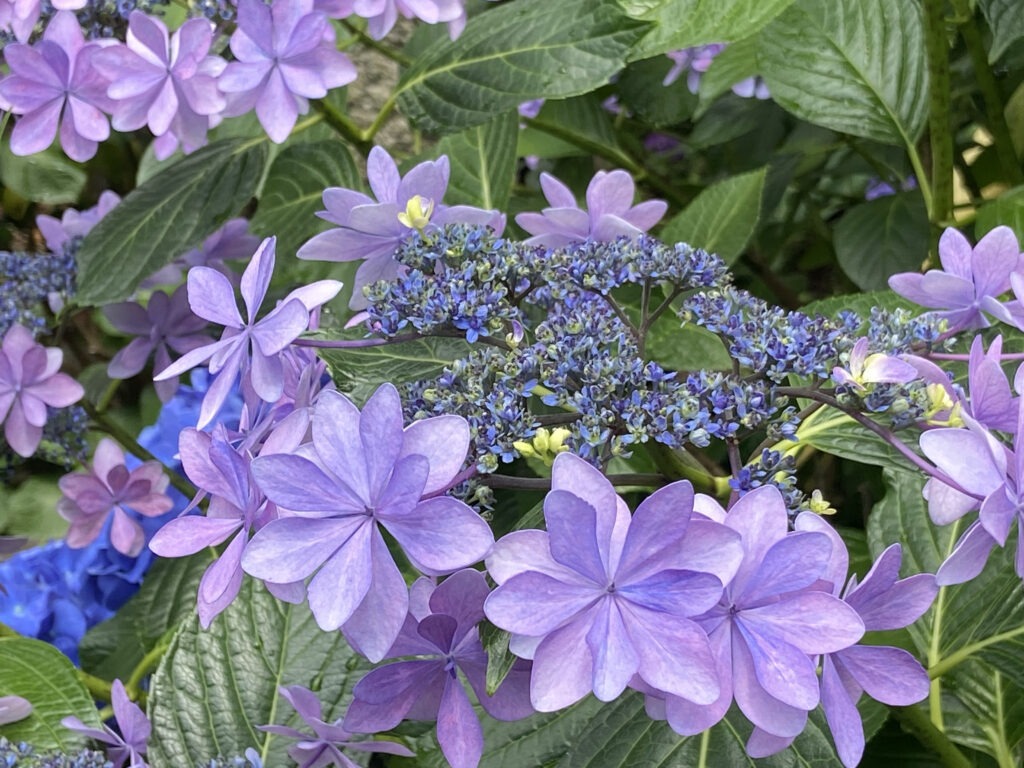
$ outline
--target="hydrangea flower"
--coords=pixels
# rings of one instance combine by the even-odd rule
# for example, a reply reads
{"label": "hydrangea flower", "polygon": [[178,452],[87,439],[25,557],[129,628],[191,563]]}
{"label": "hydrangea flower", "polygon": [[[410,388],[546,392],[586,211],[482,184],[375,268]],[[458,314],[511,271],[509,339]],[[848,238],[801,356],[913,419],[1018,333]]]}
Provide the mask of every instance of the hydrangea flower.
{"label": "hydrangea flower", "polygon": [[[112,115],[113,128],[120,131],[132,131],[147,125],[158,140],[154,146],[157,159],[167,158],[180,141],[187,154],[205,143],[211,117],[223,110],[226,103],[217,86],[217,78],[227,65],[221,57],[208,55],[213,39],[214,25],[206,19],[189,19],[171,36],[162,20],[136,10],[129,15],[126,45],[117,44],[106,48],[95,56],[94,65],[110,82],[106,95],[114,101]],[[168,133],[173,135],[168,139],[160,140]]]}
{"label": "hydrangea flower", "polygon": [[227,440],[223,427],[218,427],[212,436],[194,429],[183,429],[180,438],[180,455],[186,475],[203,492],[212,494],[206,516],[184,516],[168,522],[150,541],[150,549],[161,557],[180,557],[187,556],[230,540],[223,552],[204,572],[198,590],[198,610],[201,624],[204,628],[237,597],[243,578],[241,562],[251,532],[275,517],[276,509],[256,487],[250,471],[250,458],[237,452]]}
{"label": "hydrangea flower", "polygon": [[[821,680],[822,705],[841,760],[847,768],[855,768],[861,761],[865,744],[862,722],[856,705],[862,693],[890,706],[909,706],[927,698],[930,686],[928,674],[911,654],[900,648],[876,645],[859,644],[823,656]],[[796,520],[795,529],[826,533],[833,541],[833,556],[827,579],[833,583],[833,595],[840,597],[860,615],[867,631],[881,631],[901,629],[913,623],[928,610],[937,594],[938,589],[933,574],[918,574],[899,580],[902,551],[900,544],[893,544],[880,555],[861,583],[854,574],[843,589],[848,567],[848,557],[845,546],[834,528],[817,515],[803,512]],[[788,745],[788,739],[779,745],[780,749]]]}
{"label": "hydrangea flower", "polygon": [[33,708],[30,702],[19,696],[9,695],[7,696],[0,696],[0,726],[19,721],[28,717],[32,713]]}
{"label": "hydrangea flower", "polygon": [[70,241],[83,237],[111,211],[117,206],[121,199],[117,193],[106,189],[100,196],[96,205],[86,210],[65,209],[60,220],[48,215],[40,215],[36,217],[36,224],[42,234],[48,248],[54,253],[60,254]]}
{"label": "hydrangea flower", "polygon": [[225,263],[229,261],[249,259],[261,243],[260,239],[248,232],[248,219],[236,218],[228,221],[203,241],[201,245],[180,256],[145,280],[142,284],[143,288],[166,284],[176,284],[181,281],[184,271],[196,266],[205,266],[215,269],[225,275],[235,285],[238,281],[238,273]]}
{"label": "hydrangea flower", "polygon": [[[486,617],[496,625],[513,633],[514,653],[532,657],[531,700],[537,711],[554,711],[574,703],[592,691],[601,701],[611,701],[621,694],[636,674],[648,686],[685,698],[696,706],[708,706],[720,696],[720,685],[706,634],[690,617],[704,613],[721,599],[723,585],[742,557],[738,536],[711,524],[689,528],[694,493],[688,481],[677,482],[655,492],[642,503],[631,518],[625,504],[604,475],[579,457],[564,452],[553,461],[552,488],[543,502],[547,531],[520,531],[499,540],[486,564],[498,587],[485,601]],[[708,551],[713,552],[718,564],[704,572]]]}
{"label": "hydrangea flower", "polygon": [[[181,355],[210,343],[210,337],[203,332],[208,322],[193,313],[188,302],[187,287],[183,285],[178,287],[170,297],[163,291],[153,292],[145,309],[138,302],[123,302],[103,307],[103,314],[117,330],[137,337],[117,352],[108,365],[107,372],[111,379],[127,379],[141,372],[149,358],[155,354],[154,369],[161,372],[171,364],[170,349]],[[178,389],[179,380],[177,376],[154,383],[161,402],[168,402]]]}
{"label": "hydrangea flower", "polygon": [[481,705],[488,714],[498,720],[518,720],[533,713],[529,698],[529,667],[519,662],[492,697],[487,694],[485,684],[487,655],[481,644],[477,626],[484,617],[483,605],[489,591],[484,575],[479,571],[468,569],[457,572],[436,586],[429,579],[421,578],[411,587],[410,612],[399,636],[387,656],[417,656],[414,660],[395,662],[372,670],[357,683],[343,726],[354,732],[374,733],[393,729],[404,719],[437,720],[437,741],[452,768],[474,768],[478,765],[484,745],[481,725],[463,686],[462,678],[468,681]]}
{"label": "hydrangea flower", "polygon": [[979,334],[973,341],[970,349],[968,371],[968,388],[969,396],[965,409],[969,417],[984,427],[1009,433],[1016,433],[1018,426],[1018,415],[1020,407],[1020,398],[1014,396],[1005,372],[1002,367],[1002,335],[993,339],[988,350],[984,350],[983,340]]}
{"label": "hydrangea flower", "polygon": [[451,39],[455,39],[461,32],[466,20],[463,0],[341,0],[341,5],[352,13],[368,20],[367,30],[371,37],[380,40],[388,34],[397,22],[399,15],[408,19],[416,18],[429,24],[433,24],[445,22],[449,23]]}
{"label": "hydrangea flower", "polygon": [[59,372],[63,359],[63,352],[58,348],[48,348],[36,343],[31,333],[18,323],[7,331],[0,347],[0,419],[4,424],[4,436],[9,446],[19,455],[27,458],[35,452],[43,435],[43,428],[48,418],[47,407],[60,408],[72,405],[83,397],[85,391],[79,383],[66,374]]}
{"label": "hydrangea flower", "polygon": [[257,314],[269,287],[275,263],[276,237],[264,240],[243,273],[241,280],[241,292],[247,313],[244,321],[238,311],[231,282],[221,273],[209,267],[200,266],[190,269],[187,282],[189,303],[195,315],[225,327],[220,340],[192,350],[153,377],[157,382],[173,378],[208,360],[211,374],[217,374],[203,401],[198,428],[209,424],[230,393],[238,375],[245,376],[258,395],[267,402],[274,402],[281,397],[284,383],[280,353],[307,328],[311,311],[333,298],[341,288],[342,283],[332,280],[322,280],[291,292],[274,310],[257,321]]}
{"label": "hydrangea flower", "polygon": [[307,688],[298,685],[278,688],[280,695],[289,702],[303,721],[311,727],[313,733],[309,734],[287,726],[275,725],[259,726],[262,731],[299,740],[299,743],[289,748],[288,753],[300,768],[326,768],[331,765],[343,768],[359,768],[358,764],[345,755],[342,750],[368,753],[375,752],[414,758],[414,753],[398,743],[387,741],[352,741],[352,734],[343,727],[341,718],[332,723],[324,722],[321,704],[317,696]]}
{"label": "hydrangea flower", "polygon": [[336,50],[334,31],[325,15],[314,11],[314,0],[275,0],[269,7],[261,0],[239,0],[236,29],[229,42],[236,60],[230,63],[219,78],[219,88],[231,96],[226,115],[245,114],[254,108],[261,124],[274,142],[281,143],[288,137],[299,115],[308,112],[308,98],[323,98],[330,89],[343,86],[355,80],[356,70],[347,56]]}
{"label": "hydrangea flower", "polygon": [[5,101],[12,113],[20,116],[11,134],[10,149],[15,155],[30,155],[44,150],[54,141],[59,125],[62,148],[71,159],[82,162],[94,156],[99,142],[108,139],[110,129],[105,112],[111,107],[105,92],[109,81],[94,67],[94,58],[103,47],[98,43],[86,43],[74,13],[63,11],[56,14],[47,27],[42,40],[33,47],[18,42],[4,48],[4,58],[12,73],[0,82],[0,100]]}
{"label": "hydrangea flower", "polygon": [[41,10],[41,0],[0,0],[0,31],[4,32],[11,31],[19,43],[25,43],[30,37],[40,16]]}
{"label": "hydrangea flower", "polygon": [[378,529],[385,528],[398,542],[412,563],[425,574],[437,575],[457,570],[482,560],[494,542],[489,525],[465,503],[442,494],[462,469],[469,443],[469,425],[458,416],[428,418],[403,428],[402,406],[396,388],[386,383],[371,396],[361,412],[347,397],[331,390],[321,393],[314,408],[312,449],[301,455],[264,455],[253,461],[252,470],[261,490],[277,505],[297,514],[272,521],[255,535],[242,558],[243,568],[256,578],[282,583],[300,581],[315,573],[308,586],[309,604],[320,627],[327,631],[342,627],[353,646],[373,662],[382,659],[395,641],[405,620],[409,602],[406,584]]}
{"label": "hydrangea flower", "polygon": [[877,353],[868,355],[869,338],[863,337],[857,340],[849,354],[848,370],[837,366],[833,369],[832,378],[836,384],[849,387],[863,392],[866,388],[864,384],[891,383],[905,383],[915,380],[918,376],[917,369],[910,364],[894,356]]}
{"label": "hydrangea flower", "polygon": [[317,213],[320,217],[338,226],[317,235],[299,249],[297,256],[303,259],[334,261],[365,260],[356,273],[350,307],[363,310],[368,304],[361,288],[381,280],[391,280],[399,275],[400,268],[393,256],[402,241],[429,223],[438,226],[455,223],[488,226],[500,236],[505,224],[505,216],[497,211],[487,211],[468,206],[445,206],[441,202],[448,186],[450,168],[447,156],[419,164],[402,177],[393,158],[382,147],[373,147],[367,161],[367,178],[376,199],[357,191],[335,187],[324,190],[323,201],[327,210]]}
{"label": "hydrangea flower", "polygon": [[571,190],[563,183],[547,172],[540,175],[541,187],[551,207],[546,208],[540,213],[521,213],[516,216],[516,223],[533,236],[523,242],[529,245],[557,248],[576,242],[589,240],[612,241],[623,236],[636,238],[651,228],[662,218],[667,209],[667,204],[659,200],[649,200],[634,206],[635,185],[631,176],[623,169],[610,172],[598,171],[589,184],[586,193],[587,210],[580,208]]}
{"label": "hydrangea flower", "polygon": [[147,763],[142,759],[147,749],[147,742],[152,730],[150,722],[139,706],[132,702],[120,680],[115,680],[112,687],[112,698],[111,703],[120,734],[105,724],[102,731],[85,725],[79,718],[73,716],[64,718],[61,722],[67,728],[95,740],[109,745],[106,750],[108,758],[113,762],[113,768],[121,768],[127,764],[128,768],[147,768]]}
{"label": "hydrangea flower", "polygon": [[964,531],[950,555],[935,574],[939,586],[965,583],[981,573],[993,547],[1005,545],[1014,520],[1018,520],[1018,545],[1015,563],[1016,573],[1024,580],[1024,495],[1021,484],[1024,473],[1024,408],[1018,410],[1018,420],[1013,450],[1009,450],[978,424],[965,429],[944,428],[927,431],[920,436],[920,449],[946,476],[960,486],[964,493],[933,477],[925,484],[924,493],[932,522],[943,526],[980,507],[979,518]]}
{"label": "hydrangea flower", "polygon": [[721,695],[709,706],[700,706],[675,696],[664,696],[664,703],[652,702],[653,710],[662,712],[676,731],[687,736],[701,732],[722,719],[733,700],[756,727],[747,750],[755,758],[778,750],[778,740],[797,736],[804,728],[808,712],[818,705],[820,698],[814,655],[844,650],[857,642],[864,634],[864,623],[854,609],[825,590],[832,586],[825,578],[832,558],[833,543],[825,533],[808,531],[788,532],[787,506],[775,486],[763,486],[744,495],[726,513],[711,497],[697,496],[697,512],[728,527],[742,536],[743,558],[720,603],[697,620],[708,631],[721,683]]}
{"label": "hydrangea flower", "polygon": [[990,231],[972,248],[963,234],[952,228],[946,229],[939,240],[939,256],[943,270],[930,270],[923,275],[916,273],[900,273],[889,278],[889,286],[898,294],[924,307],[942,310],[936,314],[948,321],[950,331],[989,327],[988,314],[1003,322],[1017,326],[1024,321],[1024,308],[1017,302],[999,302],[998,297],[1011,289],[1011,277],[1020,267],[1021,251],[1014,233],[1009,227],[999,226]]}
{"label": "hydrangea flower", "polygon": [[64,496],[58,503],[58,512],[71,523],[66,540],[70,547],[81,548],[97,539],[109,515],[113,514],[111,541],[117,550],[130,557],[137,556],[144,546],[145,535],[141,525],[127,513],[130,510],[148,517],[156,517],[171,510],[175,504],[166,492],[169,480],[159,462],[146,462],[130,471],[125,464],[125,455],[119,444],[105,437],[96,447],[91,471],[66,475],[57,482]]}

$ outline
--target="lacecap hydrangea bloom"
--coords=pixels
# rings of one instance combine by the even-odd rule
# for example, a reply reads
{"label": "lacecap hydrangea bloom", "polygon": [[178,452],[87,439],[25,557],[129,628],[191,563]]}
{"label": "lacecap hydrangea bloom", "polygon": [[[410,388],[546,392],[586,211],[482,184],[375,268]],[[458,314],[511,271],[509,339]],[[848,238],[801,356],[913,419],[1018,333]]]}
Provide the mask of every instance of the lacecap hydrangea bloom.
{"label": "lacecap hydrangea bloom", "polygon": [[48,407],[61,408],[69,406],[82,398],[84,390],[79,383],[66,374],[59,372],[63,359],[63,352],[58,348],[48,348],[36,343],[31,333],[22,326],[15,324],[7,331],[0,346],[0,419],[4,424],[4,436],[10,448],[23,457],[30,457],[39,446],[48,417]]}
{"label": "lacecap hydrangea bloom", "polygon": [[354,309],[363,309],[368,305],[362,289],[380,280],[392,280],[400,274],[401,268],[393,257],[401,243],[412,234],[427,227],[458,223],[488,226],[499,236],[505,227],[505,216],[499,212],[467,206],[448,206],[441,204],[449,183],[450,167],[447,156],[421,163],[402,177],[393,158],[382,147],[373,147],[367,161],[367,178],[376,199],[358,191],[334,187],[324,190],[323,201],[327,210],[317,213],[320,217],[338,226],[317,235],[299,249],[297,256],[303,259],[333,261],[365,260],[356,272],[350,306]]}
{"label": "lacecap hydrangea bloom", "polygon": [[511,651],[532,660],[531,701],[538,711],[554,711],[570,705],[592,692],[602,701],[613,701],[636,677],[650,688],[668,692],[701,707],[714,703],[722,691],[706,632],[692,619],[715,606],[743,556],[739,536],[715,522],[691,523],[694,494],[689,481],[676,482],[650,495],[632,515],[603,473],[575,455],[562,453],[553,461],[551,490],[543,501],[547,531],[515,531],[499,541],[487,561],[488,572],[499,585],[484,604],[488,620],[512,633]]}
{"label": "lacecap hydrangea bloom", "polygon": [[469,427],[460,416],[443,416],[421,420],[404,428],[401,402],[396,388],[385,383],[367,400],[362,412],[343,394],[327,390],[318,397],[312,417],[312,450],[258,457],[251,466],[260,489],[273,503],[294,513],[270,522],[249,542],[241,563],[247,573],[270,582],[292,583],[314,575],[308,586],[309,604],[318,623],[325,631],[342,627],[352,645],[372,661],[381,661],[396,640],[405,621],[409,603],[406,584],[382,536],[382,528],[395,538],[414,566],[431,576],[449,573],[482,560],[494,542],[490,526],[464,502],[443,495],[463,467],[469,443]]}
{"label": "lacecap hydrangea bloom", "polygon": [[139,706],[132,701],[128,696],[123,683],[119,680],[115,680],[112,687],[112,698],[111,703],[118,731],[105,724],[102,731],[85,725],[79,718],[72,716],[63,719],[62,723],[66,728],[108,745],[106,749],[107,755],[113,764],[113,768],[147,768],[147,764],[143,758],[147,750],[147,742],[152,730],[150,722]]}

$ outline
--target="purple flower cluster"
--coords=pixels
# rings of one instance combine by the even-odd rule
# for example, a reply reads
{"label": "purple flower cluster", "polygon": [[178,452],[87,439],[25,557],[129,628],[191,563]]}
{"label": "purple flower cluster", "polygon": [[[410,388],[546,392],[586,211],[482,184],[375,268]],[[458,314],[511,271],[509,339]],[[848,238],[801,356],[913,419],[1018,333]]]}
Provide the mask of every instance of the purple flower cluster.
{"label": "purple flower cluster", "polygon": [[103,36],[88,41],[75,11],[87,5],[83,0],[56,1],[39,40],[29,43],[43,5],[37,0],[0,0],[0,32],[9,31],[19,40],[2,49],[11,73],[0,81],[0,107],[20,117],[11,136],[11,151],[21,156],[46,150],[59,132],[61,146],[69,157],[80,162],[92,158],[111,130],[133,131],[147,126],[156,138],[154,149],[157,159],[167,158],[179,146],[186,154],[206,144],[208,130],[222,119],[254,111],[270,138],[279,144],[287,138],[300,114],[308,112],[310,99],[319,99],[356,79],[356,69],[347,56],[336,49],[335,32],[330,20],[356,15],[368,20],[369,35],[379,39],[388,33],[400,15],[432,23],[448,23],[453,39],[467,23],[463,0],[276,0],[268,5],[260,0],[238,0],[230,43],[232,62],[210,51],[219,50],[216,26],[205,16],[189,19],[171,34],[163,20],[118,2],[118,12],[128,17],[124,43],[112,37],[113,29],[99,31]]}

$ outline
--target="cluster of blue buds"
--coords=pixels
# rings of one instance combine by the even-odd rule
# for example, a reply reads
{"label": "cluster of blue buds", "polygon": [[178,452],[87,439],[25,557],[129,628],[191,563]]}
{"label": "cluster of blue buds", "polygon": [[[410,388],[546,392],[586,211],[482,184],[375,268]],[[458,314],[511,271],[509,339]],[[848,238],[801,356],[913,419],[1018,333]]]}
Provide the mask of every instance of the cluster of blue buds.
{"label": "cluster of blue buds", "polygon": [[103,753],[86,749],[73,753],[58,752],[46,753],[38,753],[28,744],[11,742],[0,735],[0,765],[4,768],[113,768],[113,763],[106,758]]}
{"label": "cluster of blue buds", "polygon": [[75,247],[67,247],[60,254],[48,253],[0,252],[0,338],[15,324],[20,324],[37,336],[45,332],[52,324],[52,317],[74,293],[75,267]]}

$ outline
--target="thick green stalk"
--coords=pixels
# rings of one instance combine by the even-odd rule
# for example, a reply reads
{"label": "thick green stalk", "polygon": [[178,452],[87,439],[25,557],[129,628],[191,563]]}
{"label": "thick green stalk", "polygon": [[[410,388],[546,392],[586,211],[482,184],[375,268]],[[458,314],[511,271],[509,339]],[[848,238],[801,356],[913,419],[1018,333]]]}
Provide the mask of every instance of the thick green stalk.
{"label": "thick green stalk", "polygon": [[910,733],[924,746],[937,755],[942,765],[948,768],[971,768],[972,764],[954,743],[941,731],[936,728],[922,709],[910,706],[908,707],[890,707],[891,714],[900,722],[902,727]]}
{"label": "thick green stalk", "polygon": [[946,226],[951,220],[953,203],[953,141],[951,123],[951,84],[949,62],[949,47],[945,14],[946,0],[924,0],[925,44],[930,86],[929,109],[929,140],[932,160],[931,179],[932,200],[928,215],[932,224],[936,229]]}
{"label": "thick green stalk", "polygon": [[1024,184],[1024,171],[1015,152],[1013,141],[1005,115],[1005,104],[997,81],[990,65],[975,15],[971,11],[967,0],[953,0],[953,4],[959,24],[959,31],[969,52],[977,81],[984,102],[988,125],[994,140],[994,149],[999,160],[1000,166],[1006,173],[1008,181],[1014,185]]}

